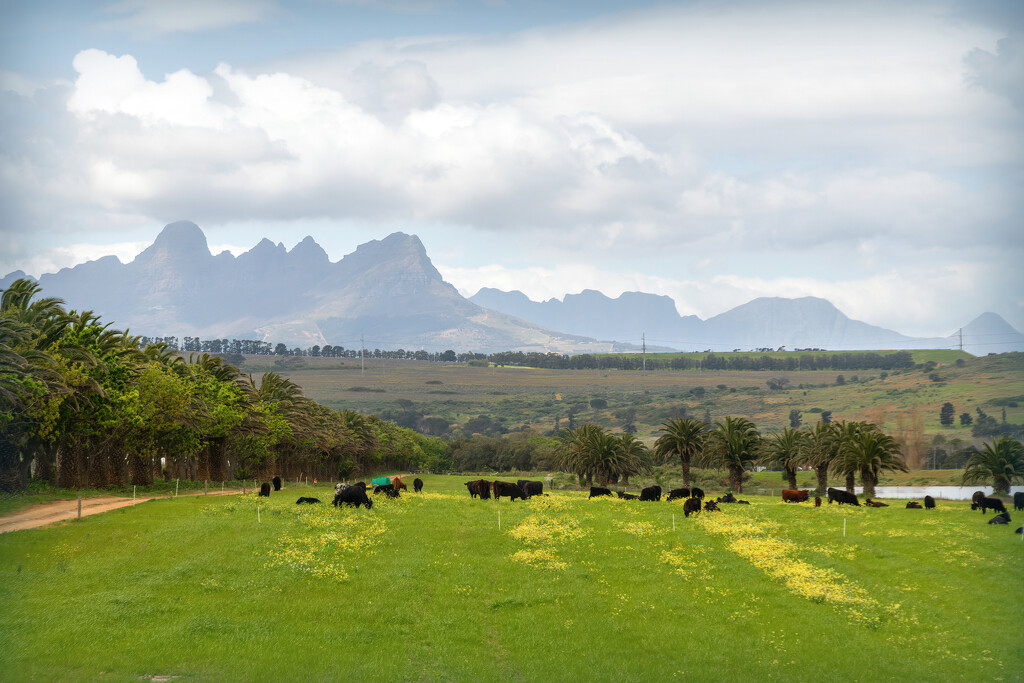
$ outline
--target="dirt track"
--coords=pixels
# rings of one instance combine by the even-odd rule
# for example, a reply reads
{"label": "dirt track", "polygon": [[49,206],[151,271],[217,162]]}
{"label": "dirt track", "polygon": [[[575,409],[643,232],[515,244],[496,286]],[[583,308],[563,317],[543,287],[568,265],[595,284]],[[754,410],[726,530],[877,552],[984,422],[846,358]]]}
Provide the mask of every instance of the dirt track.
{"label": "dirt track", "polygon": [[[78,512],[78,499],[35,505],[20,511],[0,517],[0,533],[34,528],[66,520],[76,519]],[[82,517],[92,515],[157,499],[166,499],[166,496],[148,496],[134,499],[118,497],[91,497],[82,499]],[[208,495],[227,495],[241,492],[236,490],[210,491]],[[180,496],[191,496],[204,495],[203,493],[187,493]]]}

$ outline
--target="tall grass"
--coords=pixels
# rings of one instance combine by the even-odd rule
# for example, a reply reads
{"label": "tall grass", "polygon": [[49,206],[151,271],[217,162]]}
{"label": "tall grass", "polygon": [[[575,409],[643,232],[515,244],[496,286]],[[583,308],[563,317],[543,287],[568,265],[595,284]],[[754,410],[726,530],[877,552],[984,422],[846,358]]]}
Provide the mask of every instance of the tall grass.
{"label": "tall grass", "polygon": [[821,508],[753,498],[750,506],[730,505],[717,515],[684,518],[681,504],[594,499],[562,491],[526,502],[470,500],[460,478],[424,475],[425,493],[376,500],[372,510],[294,505],[300,494],[330,499],[326,489],[292,488],[266,499],[244,496],[154,501],[57,527],[0,535],[0,680],[134,680],[153,675],[177,675],[177,680],[536,681],[698,680],[703,681],[1021,681],[1024,656],[1017,625],[1024,610],[1024,544],[1009,528],[989,526],[964,504],[943,504],[936,510]]}

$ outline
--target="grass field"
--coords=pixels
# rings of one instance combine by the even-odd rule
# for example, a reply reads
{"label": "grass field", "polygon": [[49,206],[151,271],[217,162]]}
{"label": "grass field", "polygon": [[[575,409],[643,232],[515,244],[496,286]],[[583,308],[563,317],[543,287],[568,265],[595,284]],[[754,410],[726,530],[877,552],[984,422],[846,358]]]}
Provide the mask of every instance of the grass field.
{"label": "grass field", "polygon": [[1018,626],[1024,605],[1024,544],[1011,528],[990,526],[965,504],[943,503],[935,511],[791,505],[752,496],[750,506],[725,506],[724,513],[684,519],[681,504],[588,500],[579,493],[560,492],[527,502],[470,500],[460,478],[423,475],[426,493],[377,502],[371,511],[293,505],[300,494],[329,499],[329,489],[293,487],[267,500],[246,496],[160,500],[55,527],[0,535],[0,680],[137,681],[152,676],[176,676],[174,680],[515,681],[1020,681],[1024,675],[1024,650]]}
{"label": "grass field", "polygon": [[[369,359],[364,373],[358,361],[317,358],[288,358],[286,364],[303,366],[280,371],[305,389],[306,395],[330,407],[377,414],[399,410],[400,401],[412,401],[411,408],[458,425],[483,413],[501,421],[509,430],[525,426],[538,431],[550,431],[558,420],[564,428],[569,408],[577,407],[576,422],[591,422],[618,431],[625,422],[624,412],[633,408],[639,437],[649,443],[658,435],[661,423],[685,410],[689,416],[717,420],[729,414],[751,418],[762,431],[775,431],[789,425],[790,410],[801,411],[804,424],[817,423],[821,410],[830,410],[834,419],[872,421],[904,441],[930,442],[936,435],[972,442],[971,427],[939,425],[941,404],[951,401],[957,415],[966,412],[975,417],[977,407],[1000,420],[1005,409],[1007,422],[1024,424],[1024,353],[968,359],[960,368],[952,362],[927,371],[920,369],[894,371],[883,377],[881,371],[683,371],[553,370]],[[244,367],[246,373],[272,369],[274,361],[254,356]],[[768,379],[787,379],[788,390],[769,391]],[[588,405],[591,399],[605,399],[608,408],[597,409]]]}

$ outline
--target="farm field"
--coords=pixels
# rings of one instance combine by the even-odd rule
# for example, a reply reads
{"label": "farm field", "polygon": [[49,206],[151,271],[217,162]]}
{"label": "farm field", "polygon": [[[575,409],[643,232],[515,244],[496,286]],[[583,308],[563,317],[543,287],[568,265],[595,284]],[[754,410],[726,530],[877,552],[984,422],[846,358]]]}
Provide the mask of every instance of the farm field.
{"label": "farm field", "polygon": [[460,477],[424,475],[425,493],[376,500],[372,510],[293,505],[299,495],[330,499],[330,489],[292,486],[268,500],[247,496],[158,500],[70,523],[0,536],[0,680],[135,681],[170,675],[176,680],[539,681],[699,680],[706,681],[1021,681],[1024,649],[1015,626],[1024,610],[1024,544],[1011,528],[990,526],[966,504],[941,502],[936,511],[906,510],[899,501],[884,509],[791,505],[750,495],[751,506],[725,505],[722,513],[683,518],[682,503],[588,500],[579,492],[558,492],[526,502],[470,499]]}
{"label": "farm field", "polygon": [[[273,369],[302,386],[306,395],[329,407],[378,414],[416,410],[457,425],[484,414],[511,429],[528,428],[542,433],[567,424],[567,416],[572,409],[577,423],[591,422],[618,432],[631,416],[639,438],[650,444],[665,419],[681,415],[718,420],[729,414],[751,418],[762,431],[777,431],[788,425],[791,410],[799,410],[803,424],[817,423],[823,410],[831,410],[833,420],[871,420],[906,444],[911,467],[921,466],[917,459],[934,436],[980,443],[957,419],[952,427],[939,424],[939,411],[944,402],[953,403],[957,417],[965,412],[977,418],[976,408],[996,418],[1016,424],[1024,424],[1024,353],[966,359],[960,367],[951,361],[959,352],[919,352],[945,355],[950,364],[883,373],[879,371],[694,371],[558,370],[367,359],[365,372],[357,359],[287,358],[282,362],[263,357],[249,357],[242,370],[255,373]],[[786,380],[786,390],[769,391],[767,380]],[[607,405],[597,409],[589,403],[598,398]]]}

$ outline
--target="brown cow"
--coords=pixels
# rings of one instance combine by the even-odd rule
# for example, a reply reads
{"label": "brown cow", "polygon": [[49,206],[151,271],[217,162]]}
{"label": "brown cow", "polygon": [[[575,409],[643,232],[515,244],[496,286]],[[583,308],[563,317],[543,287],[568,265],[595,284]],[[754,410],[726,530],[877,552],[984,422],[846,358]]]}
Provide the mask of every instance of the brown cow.
{"label": "brown cow", "polygon": [[809,490],[782,490],[782,500],[785,502],[806,502],[809,497]]}
{"label": "brown cow", "polygon": [[399,476],[391,476],[390,478],[392,486],[396,490],[404,489],[407,490],[407,485],[401,480]]}

